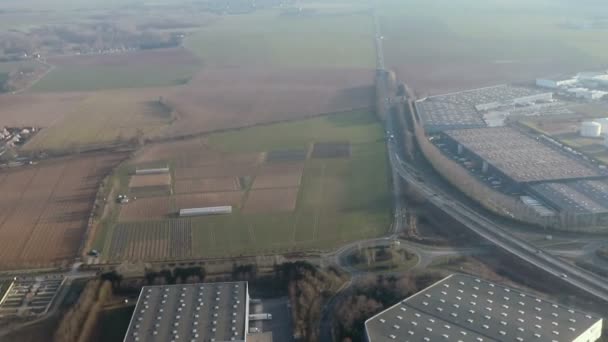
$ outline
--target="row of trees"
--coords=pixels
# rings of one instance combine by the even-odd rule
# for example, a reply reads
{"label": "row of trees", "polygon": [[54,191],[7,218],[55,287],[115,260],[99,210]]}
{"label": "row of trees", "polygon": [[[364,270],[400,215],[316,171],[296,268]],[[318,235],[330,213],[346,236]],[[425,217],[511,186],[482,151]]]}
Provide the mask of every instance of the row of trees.
{"label": "row of trees", "polygon": [[336,293],[336,292],[347,279],[342,273],[335,269],[331,268],[324,270],[319,269],[312,265],[304,262],[282,264],[278,268],[276,274],[279,281],[284,284],[287,284],[288,294],[290,300],[294,327],[294,335],[299,337],[300,341],[318,341],[319,337],[318,323],[321,319],[322,307],[325,301]]}
{"label": "row of trees", "polygon": [[111,298],[112,294],[112,287],[110,281],[100,280],[94,280],[87,283],[77,302],[67,311],[60,323],[53,337],[53,341],[58,342],[82,342],[89,341],[97,323],[101,309],[107,300]]}

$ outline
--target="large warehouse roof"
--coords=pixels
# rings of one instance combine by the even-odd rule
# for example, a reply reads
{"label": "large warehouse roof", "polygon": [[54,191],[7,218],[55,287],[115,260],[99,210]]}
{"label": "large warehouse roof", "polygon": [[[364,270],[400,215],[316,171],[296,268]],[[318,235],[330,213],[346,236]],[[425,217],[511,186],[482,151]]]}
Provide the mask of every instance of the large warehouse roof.
{"label": "large warehouse roof", "polygon": [[517,182],[528,182],[573,179],[603,176],[599,171],[559,151],[555,150],[544,144],[510,127],[469,129],[448,131],[445,134],[470,152],[476,155],[512,179]]}
{"label": "large warehouse roof", "polygon": [[141,292],[124,340],[126,342],[208,341],[244,341],[246,332],[248,304],[247,282],[233,282],[231,283],[212,283],[160,286],[149,286],[143,287]]}
{"label": "large warehouse roof", "polygon": [[479,111],[483,111],[504,106],[511,106],[515,103],[532,101],[538,99],[547,99],[552,98],[552,93],[547,93],[544,89],[507,85],[494,86],[428,97],[415,102],[416,109],[427,132],[435,132],[454,129],[474,128],[485,127],[486,123]]}
{"label": "large warehouse roof", "polygon": [[365,324],[368,342],[409,341],[511,341],[519,342],[532,341],[538,342],[571,341],[592,328],[601,330],[601,319],[536,297],[510,288],[466,275],[452,275],[367,320]]}
{"label": "large warehouse roof", "polygon": [[534,194],[541,197],[545,201],[557,209],[567,211],[578,213],[604,213],[608,212],[608,182],[600,180],[580,180],[560,183],[551,182],[535,184],[530,187]]}

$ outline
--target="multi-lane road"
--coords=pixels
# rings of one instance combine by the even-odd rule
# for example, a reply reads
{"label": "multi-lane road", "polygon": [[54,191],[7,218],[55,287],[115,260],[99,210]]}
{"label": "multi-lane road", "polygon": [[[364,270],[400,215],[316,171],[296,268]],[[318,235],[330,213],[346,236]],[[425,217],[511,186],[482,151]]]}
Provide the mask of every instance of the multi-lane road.
{"label": "multi-lane road", "polygon": [[[398,129],[393,120],[391,98],[392,94],[388,94],[388,80],[383,51],[383,38],[378,17],[374,12],[375,40],[377,73],[377,87],[384,91],[378,91],[382,105],[378,109],[385,112],[378,115],[385,119],[388,140],[387,145],[390,163],[393,171],[393,183],[396,184],[401,180],[414,187],[427,198],[435,206],[481,237],[529,264],[584,292],[608,303],[608,280],[573,265],[516,237],[505,227],[489,218],[483,211],[469,206],[465,203],[458,201],[457,197],[426,179],[423,174],[417,171],[415,165],[406,162],[398,142],[403,128]],[[402,228],[403,221],[396,217],[394,224],[398,230]],[[401,201],[396,200],[396,212],[402,212]]]}

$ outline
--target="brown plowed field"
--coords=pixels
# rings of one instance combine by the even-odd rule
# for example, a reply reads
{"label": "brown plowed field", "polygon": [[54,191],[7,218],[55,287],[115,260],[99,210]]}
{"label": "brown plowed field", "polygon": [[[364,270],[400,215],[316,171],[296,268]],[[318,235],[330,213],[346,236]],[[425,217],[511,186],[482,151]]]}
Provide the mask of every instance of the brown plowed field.
{"label": "brown plowed field", "polygon": [[44,266],[76,256],[92,207],[98,184],[125,156],[120,154],[113,155],[97,155],[46,162],[33,166],[0,172],[0,256],[0,267],[13,267]]}
{"label": "brown plowed field", "polygon": [[247,201],[242,212],[249,213],[256,213],[277,212],[292,211],[295,209],[298,192],[298,187],[294,187],[290,188],[258,189],[250,191]]}
{"label": "brown plowed field", "polygon": [[133,175],[130,180],[129,184],[129,188],[153,187],[160,186],[167,186],[171,184],[171,178],[170,174],[151,174],[149,175]]}
{"label": "brown plowed field", "polygon": [[279,68],[207,68],[200,72],[188,85],[181,87],[174,95],[168,95],[168,100],[177,111],[180,119],[166,133],[171,134],[186,134],[247,126],[263,123],[303,118],[319,114],[346,111],[358,108],[371,107],[373,102],[373,86],[374,71],[369,69]]}
{"label": "brown plowed field", "polygon": [[240,203],[242,199],[243,193],[240,191],[230,191],[228,192],[202,193],[196,194],[182,194],[174,196],[175,204],[176,208],[180,209],[205,207],[222,206],[230,205],[236,208],[240,207]]}
{"label": "brown plowed field", "polygon": [[294,187],[298,187],[301,181],[303,170],[303,163],[275,163],[271,164],[267,164],[260,168],[251,189],[277,188]]}
{"label": "brown plowed field", "polygon": [[124,205],[121,209],[119,217],[119,221],[136,221],[167,218],[170,214],[171,206],[170,197],[166,196],[158,197],[140,198],[132,201]]}
{"label": "brown plowed field", "polygon": [[137,63],[137,65],[155,65],[164,66],[172,64],[187,65],[197,65],[201,62],[199,58],[190,51],[184,48],[169,48],[165,49],[161,49],[143,50],[117,54],[93,55],[68,56],[52,57],[48,59],[48,63],[58,66],[117,66],[128,65],[132,63]]}
{"label": "brown plowed field", "polygon": [[221,178],[190,179],[181,180],[175,181],[175,193],[177,194],[210,192],[231,191],[236,191],[240,189],[238,179],[227,177]]}

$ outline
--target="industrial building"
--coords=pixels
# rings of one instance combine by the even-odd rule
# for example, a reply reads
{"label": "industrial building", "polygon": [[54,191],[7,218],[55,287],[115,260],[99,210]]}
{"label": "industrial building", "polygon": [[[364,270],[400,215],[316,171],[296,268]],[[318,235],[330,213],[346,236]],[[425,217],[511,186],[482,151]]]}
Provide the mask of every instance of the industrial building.
{"label": "industrial building", "polygon": [[[490,126],[502,126],[505,117],[509,116],[511,111],[516,109],[520,111],[524,108],[533,108],[539,104],[545,104],[553,101],[553,93],[538,88],[503,85],[429,97],[416,101],[415,106],[426,132],[432,133],[454,129],[478,128]],[[494,121],[495,116],[502,117],[499,121]],[[499,112],[489,114],[486,112]]]}
{"label": "industrial building", "polygon": [[544,203],[560,211],[565,211],[579,214],[583,213],[590,214],[608,214],[608,182],[605,180],[576,180],[578,181],[560,182],[547,182],[530,185],[528,191],[536,197],[542,199]]}
{"label": "industrial building", "polygon": [[576,78],[570,78],[568,79],[563,80],[541,79],[536,79],[536,84],[537,86],[551,89],[555,89],[574,86],[579,82]]}
{"label": "industrial building", "polygon": [[446,131],[440,135],[440,139],[433,140],[446,146],[459,157],[468,159],[479,167],[482,173],[494,173],[517,184],[532,182],[558,180],[592,178],[600,178],[606,176],[599,168],[588,165],[574,157],[509,127],[497,127],[495,128],[483,128]]}
{"label": "industrial building", "polygon": [[143,342],[198,341],[204,342],[237,341],[245,342],[247,338],[249,319],[249,298],[247,282],[228,282],[226,283],[208,283],[161,286],[147,286],[142,288],[124,340],[126,342],[139,341]]}
{"label": "industrial building", "polygon": [[566,307],[518,290],[470,276],[457,274],[451,275],[365,321],[366,342],[415,341],[510,341],[521,342],[532,341],[539,342],[596,341],[601,337],[603,320],[592,315]]}
{"label": "industrial building", "polygon": [[204,216],[211,215],[228,214],[232,213],[232,206],[218,206],[216,207],[190,208],[182,209],[179,210],[179,216],[181,217]]}
{"label": "industrial building", "polygon": [[158,174],[169,173],[170,171],[169,167],[163,167],[161,168],[155,168],[137,169],[135,170],[135,174],[138,175],[145,175]]}

